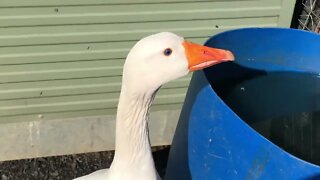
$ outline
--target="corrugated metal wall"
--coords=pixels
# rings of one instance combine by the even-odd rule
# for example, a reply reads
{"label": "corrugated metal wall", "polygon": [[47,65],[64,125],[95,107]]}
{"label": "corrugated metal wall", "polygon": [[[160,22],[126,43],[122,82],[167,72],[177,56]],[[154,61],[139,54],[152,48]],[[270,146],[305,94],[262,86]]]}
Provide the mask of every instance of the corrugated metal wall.
{"label": "corrugated metal wall", "polygon": [[[216,0],[211,1],[171,0],[159,0],[155,1],[139,0],[111,0],[107,1],[101,0],[53,0],[49,1],[37,0],[20,1],[16,0],[0,0],[0,123],[4,124],[11,123],[37,121],[46,122],[46,120],[84,117],[89,116],[114,115],[120,90],[122,67],[126,55],[135,42],[146,35],[161,31],[171,31],[179,34],[195,42],[202,43],[213,34],[230,29],[252,26],[289,26],[295,0]],[[179,110],[184,99],[190,75],[167,85],[158,93],[153,111],[164,111]],[[45,153],[40,152],[36,155],[49,155],[106,149],[105,146],[100,148],[83,149]],[[7,138],[3,137],[0,141],[6,143]]]}

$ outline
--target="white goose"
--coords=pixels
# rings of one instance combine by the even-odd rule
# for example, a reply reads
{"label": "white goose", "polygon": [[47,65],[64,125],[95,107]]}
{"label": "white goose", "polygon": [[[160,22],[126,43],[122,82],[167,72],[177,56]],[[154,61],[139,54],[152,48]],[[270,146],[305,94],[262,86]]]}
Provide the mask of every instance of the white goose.
{"label": "white goose", "polygon": [[160,178],[155,168],[149,140],[148,127],[148,119],[149,109],[157,91],[163,84],[183,76],[192,71],[198,70],[225,61],[233,60],[234,58],[231,52],[224,50],[211,48],[191,43],[172,33],[164,32],[149,36],[137,42],[128,55],[124,66],[121,92],[117,112],[115,157],[109,169],[100,170],[86,176],[77,178],[77,180],[159,180]]}

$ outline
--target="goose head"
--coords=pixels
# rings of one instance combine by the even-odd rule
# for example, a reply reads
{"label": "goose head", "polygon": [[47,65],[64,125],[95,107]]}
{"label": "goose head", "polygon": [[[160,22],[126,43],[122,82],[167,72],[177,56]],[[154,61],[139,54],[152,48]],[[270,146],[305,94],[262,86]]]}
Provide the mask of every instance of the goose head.
{"label": "goose head", "polygon": [[124,67],[123,76],[123,80],[126,87],[138,91],[146,91],[150,90],[152,92],[159,88],[163,84],[181,77],[193,71],[202,69],[222,62],[234,60],[234,56],[230,51],[208,47],[192,43],[177,35],[169,32],[164,32],[156,34],[144,38],[137,42],[128,54]]}

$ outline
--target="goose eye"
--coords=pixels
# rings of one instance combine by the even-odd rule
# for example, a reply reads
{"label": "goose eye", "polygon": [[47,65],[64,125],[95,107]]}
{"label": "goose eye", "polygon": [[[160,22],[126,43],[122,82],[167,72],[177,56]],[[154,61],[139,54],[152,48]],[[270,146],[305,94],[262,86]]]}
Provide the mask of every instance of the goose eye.
{"label": "goose eye", "polygon": [[163,52],[164,55],[166,56],[170,56],[172,53],[172,49],[170,48],[166,48]]}

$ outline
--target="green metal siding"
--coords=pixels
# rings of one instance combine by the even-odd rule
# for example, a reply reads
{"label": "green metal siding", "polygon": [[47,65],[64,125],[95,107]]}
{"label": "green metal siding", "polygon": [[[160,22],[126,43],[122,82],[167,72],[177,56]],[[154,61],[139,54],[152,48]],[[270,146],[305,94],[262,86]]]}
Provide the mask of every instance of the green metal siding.
{"label": "green metal siding", "polygon": [[[116,109],[121,83],[122,65],[127,53],[136,41],[147,35],[162,31],[170,31],[181,35],[190,40],[201,43],[214,34],[227,30],[244,27],[289,26],[295,0],[219,0],[207,1],[199,0],[195,1],[187,0],[159,0],[155,1],[139,0],[132,1],[126,0],[90,0],[52,0],[48,1],[38,0],[0,0],[0,124],[11,123],[53,120],[94,116],[114,115]],[[189,76],[167,84],[158,94],[152,111],[163,111],[180,110],[190,77]],[[40,153],[42,155],[62,154],[62,152]],[[91,150],[80,150],[76,152],[97,150],[94,146]],[[66,153],[71,153],[76,150],[71,150]]]}
{"label": "green metal siding", "polygon": [[[182,35],[191,40],[202,43],[211,35],[229,29],[252,26],[278,26],[282,2],[278,0],[240,1],[164,1],[103,1],[99,0],[91,1],[36,1],[8,1],[0,1],[0,101],[0,121],[5,121],[6,117],[17,116],[16,120],[25,120],[37,118],[40,113],[44,119],[53,118],[61,112],[70,112],[69,117],[79,117],[78,111],[93,111],[110,109],[101,114],[113,114],[117,104],[117,98],[119,94],[122,65],[128,51],[136,41],[142,37],[155,32],[164,31],[171,31]],[[189,77],[168,84],[160,93],[155,104],[181,104],[185,92]],[[86,116],[82,112],[79,116]]]}

